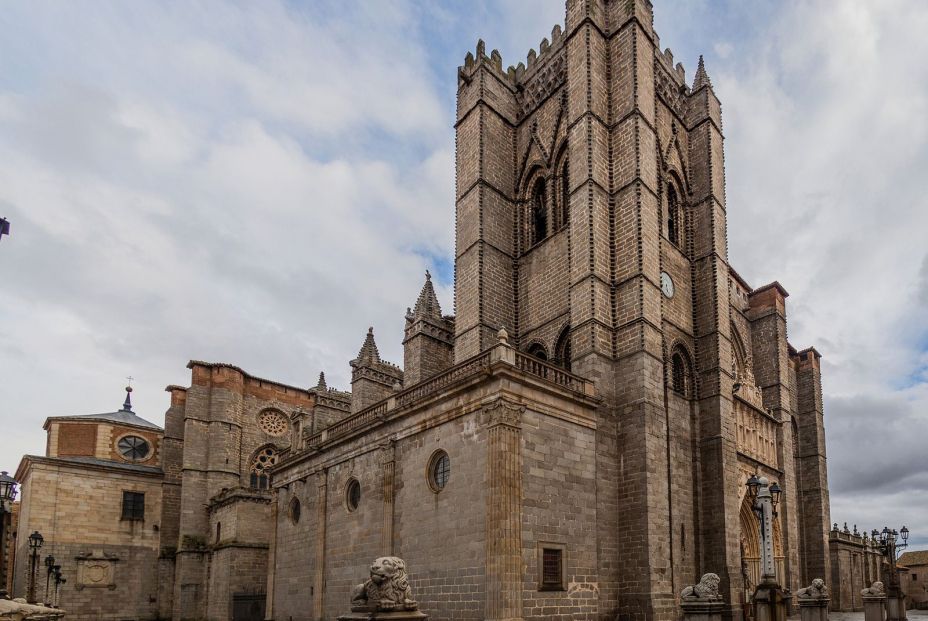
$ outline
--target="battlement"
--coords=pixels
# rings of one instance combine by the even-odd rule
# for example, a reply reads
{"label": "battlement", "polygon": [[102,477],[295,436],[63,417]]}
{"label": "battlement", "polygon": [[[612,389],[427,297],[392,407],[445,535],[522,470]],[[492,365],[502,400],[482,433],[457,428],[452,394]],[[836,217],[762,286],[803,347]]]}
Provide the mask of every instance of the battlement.
{"label": "battlement", "polygon": [[464,83],[468,83],[479,67],[485,66],[493,72],[515,90],[520,90],[520,86],[525,84],[542,67],[561,50],[565,39],[562,26],[558,24],[552,28],[550,40],[546,37],[541,40],[537,51],[532,47],[528,52],[524,62],[520,62],[516,65],[510,65],[504,72],[502,56],[497,49],[493,49],[488,57],[486,53],[484,40],[478,40],[475,53],[468,52],[463,65],[459,67],[459,86]]}
{"label": "battlement", "polygon": [[683,64],[679,62],[674,65],[674,56],[671,48],[666,48],[662,54],[658,53],[657,57],[664,67],[679,86],[688,92],[690,89],[686,79],[686,72]]}

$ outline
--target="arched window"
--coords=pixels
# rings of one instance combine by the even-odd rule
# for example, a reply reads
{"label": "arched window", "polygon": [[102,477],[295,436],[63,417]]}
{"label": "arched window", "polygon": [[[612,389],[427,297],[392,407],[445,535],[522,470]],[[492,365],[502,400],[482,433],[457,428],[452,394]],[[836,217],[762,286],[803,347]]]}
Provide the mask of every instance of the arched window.
{"label": "arched window", "polygon": [[278,455],[274,447],[268,446],[258,451],[252,463],[250,478],[250,487],[254,489],[269,489],[270,485],[270,478],[268,470],[277,463]]}
{"label": "arched window", "polygon": [[670,361],[670,384],[673,392],[687,398],[691,398],[693,394],[692,386],[693,382],[689,356],[682,346],[679,346],[674,348]]}
{"label": "arched window", "polygon": [[531,241],[531,245],[535,245],[544,239],[547,235],[547,206],[545,184],[544,178],[539,178],[536,182],[532,191],[531,214],[531,227],[532,234]]}
{"label": "arched window", "polygon": [[560,210],[558,228],[566,227],[569,223],[569,207],[570,196],[569,173],[569,159],[565,157],[561,168],[560,181],[561,196],[560,199]]}
{"label": "arched window", "polygon": [[570,334],[570,330],[569,326],[564,328],[559,337],[555,349],[555,363],[570,371],[571,367],[571,355]]}
{"label": "arched window", "polygon": [[680,246],[680,224],[679,203],[676,191],[673,184],[668,184],[667,197],[667,235],[669,240],[676,245]]}
{"label": "arched window", "polygon": [[288,516],[292,524],[296,524],[299,522],[301,515],[301,504],[298,497],[293,497],[290,502],[288,508]]}
{"label": "arched window", "polygon": [[533,343],[528,347],[527,352],[530,356],[542,361],[548,361],[548,355],[543,345],[539,343]]}

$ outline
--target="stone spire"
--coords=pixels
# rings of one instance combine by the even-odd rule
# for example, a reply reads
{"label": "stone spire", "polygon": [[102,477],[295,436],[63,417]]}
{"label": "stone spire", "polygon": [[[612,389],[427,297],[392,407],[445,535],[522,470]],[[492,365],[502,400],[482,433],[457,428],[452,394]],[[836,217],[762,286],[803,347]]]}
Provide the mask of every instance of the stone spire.
{"label": "stone spire", "polygon": [[704,58],[700,54],[697,70],[696,72],[692,89],[694,92],[704,87],[712,88],[712,85],[705,68]]}
{"label": "stone spire", "polygon": [[424,319],[426,318],[441,321],[442,317],[441,309],[431,279],[430,271],[426,270],[425,274],[426,280],[421,290],[418,298],[412,311],[408,313],[411,319]]}
{"label": "stone spire", "polygon": [[356,359],[351,361],[352,376],[351,412],[355,413],[393,394],[393,387],[396,382],[403,384],[403,371],[398,367],[381,359],[377,346],[374,340],[373,328],[369,328],[367,335]]}
{"label": "stone spire", "polygon": [[131,386],[126,386],[125,390],[126,394],[125,400],[122,406],[122,411],[132,412],[131,395],[132,390],[133,390]]}
{"label": "stone spire", "polygon": [[374,339],[373,328],[369,327],[368,333],[356,359],[351,362],[351,366],[365,366],[382,363],[377,346]]}
{"label": "stone spire", "polygon": [[323,391],[327,389],[327,384],[325,378],[324,372],[320,372],[318,380],[316,387],[317,390],[323,390]]}

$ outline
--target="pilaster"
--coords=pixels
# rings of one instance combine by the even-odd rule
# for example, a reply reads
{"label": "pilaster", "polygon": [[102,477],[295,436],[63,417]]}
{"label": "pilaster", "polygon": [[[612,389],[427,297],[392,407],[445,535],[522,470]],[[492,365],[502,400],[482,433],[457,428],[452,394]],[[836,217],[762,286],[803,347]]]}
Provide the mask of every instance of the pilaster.
{"label": "pilaster", "polygon": [[488,621],[517,620],[522,618],[522,555],[521,516],[522,483],[521,472],[521,418],[525,407],[500,399],[483,408],[483,416],[487,431],[487,503],[486,526],[486,612],[485,617]]}
{"label": "pilaster", "polygon": [[323,621],[324,617],[323,605],[324,601],[325,583],[326,534],[327,512],[327,469],[323,468],[316,474],[317,482],[317,507],[315,553],[316,559],[313,592],[313,618],[317,621]]}
{"label": "pilaster", "polygon": [[830,526],[830,515],[821,384],[820,355],[813,347],[795,354],[798,399],[797,418],[799,431],[800,497],[802,528],[802,546],[806,574],[814,576],[831,576],[828,541]]}
{"label": "pilaster", "polygon": [[394,516],[395,494],[395,445],[392,440],[381,447],[382,472],[383,484],[383,500],[384,504],[383,513],[382,552],[383,556],[393,556],[394,548]]}

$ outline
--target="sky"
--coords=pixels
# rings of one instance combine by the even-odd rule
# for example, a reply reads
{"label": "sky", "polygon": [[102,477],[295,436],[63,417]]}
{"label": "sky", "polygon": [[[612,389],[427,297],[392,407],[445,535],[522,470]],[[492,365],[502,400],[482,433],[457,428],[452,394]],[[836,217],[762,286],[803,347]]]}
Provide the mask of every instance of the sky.
{"label": "sky", "polygon": [[[330,386],[349,388],[349,366],[371,325],[384,358],[402,363],[402,319],[431,269],[445,313],[453,312],[454,111],[457,68],[480,37],[503,54],[504,66],[517,63],[564,19],[563,0],[164,2],[85,0],[67,2],[5,2],[0,17],[0,212],[13,227],[0,246],[0,468],[14,472],[22,453],[43,454],[45,417],[117,410],[131,375],[136,413],[160,425],[168,402],[166,384],[189,384],[188,359],[229,362],[260,376],[308,388],[324,369]],[[923,0],[654,0],[656,30],[692,79],[700,53],[724,109],[729,255],[732,265],[755,287],[777,279],[788,291],[789,341],[799,349],[813,345],[821,352],[832,520],[867,529],[908,525],[915,546],[928,547],[928,203],[923,186],[928,159],[928,5]]]}

